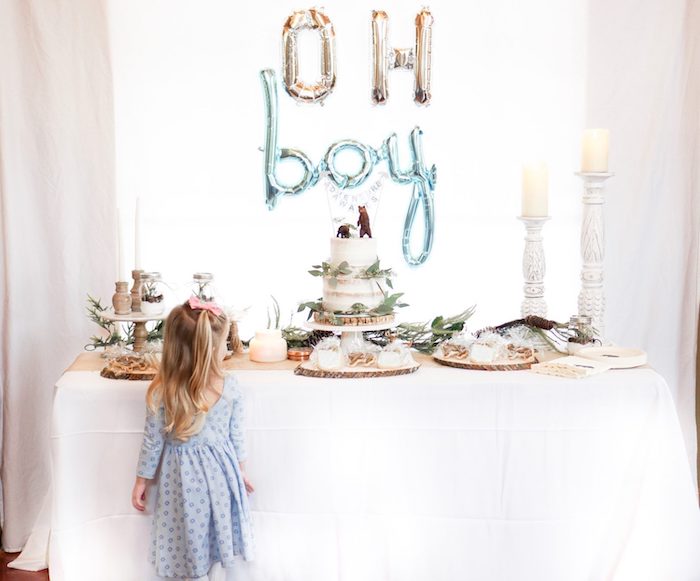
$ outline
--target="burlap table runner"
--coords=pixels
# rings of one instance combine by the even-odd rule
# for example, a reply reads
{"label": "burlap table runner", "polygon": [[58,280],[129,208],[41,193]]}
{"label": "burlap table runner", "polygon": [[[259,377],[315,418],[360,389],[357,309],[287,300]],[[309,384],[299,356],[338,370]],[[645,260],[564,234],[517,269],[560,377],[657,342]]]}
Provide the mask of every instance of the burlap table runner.
{"label": "burlap table runner", "polygon": [[[247,353],[235,355],[223,363],[223,368],[227,370],[268,370],[293,371],[299,364],[299,362],[290,360],[274,363],[259,363],[250,361]],[[83,352],[77,356],[75,360],[65,371],[100,371],[105,365],[105,361],[101,356],[101,352]],[[414,358],[421,366],[430,367],[441,367],[430,356],[419,353],[413,353]]]}

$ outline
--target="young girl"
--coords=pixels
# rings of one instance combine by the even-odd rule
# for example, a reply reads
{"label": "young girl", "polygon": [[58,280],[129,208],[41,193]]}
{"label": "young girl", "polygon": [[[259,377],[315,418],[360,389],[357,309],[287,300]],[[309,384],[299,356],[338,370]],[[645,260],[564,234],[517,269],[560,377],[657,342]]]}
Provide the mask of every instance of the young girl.
{"label": "young girl", "polygon": [[136,481],[132,494],[132,504],[139,511],[145,510],[147,480],[154,478],[159,464],[161,468],[153,520],[151,560],[155,568],[154,579],[169,578],[205,581],[213,565],[220,562],[230,579],[235,556],[240,555],[247,560],[252,558],[252,535],[247,496],[253,489],[245,474],[245,455],[241,416],[241,396],[232,375],[224,376],[220,366],[226,351],[227,319],[216,305],[193,299],[173,309],[166,321],[164,345],[160,370],[147,391],[147,416]]}

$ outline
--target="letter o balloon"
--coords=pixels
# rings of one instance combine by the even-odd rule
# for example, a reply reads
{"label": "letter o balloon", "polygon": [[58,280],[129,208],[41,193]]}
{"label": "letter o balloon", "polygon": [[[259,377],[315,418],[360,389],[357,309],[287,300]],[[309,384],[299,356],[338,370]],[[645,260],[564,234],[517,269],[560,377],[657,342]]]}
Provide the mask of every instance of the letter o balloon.
{"label": "letter o balloon", "polygon": [[[321,103],[333,91],[336,81],[335,34],[331,21],[321,10],[315,9],[294,11],[288,18],[283,27],[283,81],[287,93],[298,102],[311,103]],[[300,78],[298,48],[298,33],[303,30],[311,30],[318,31],[320,38],[320,61],[321,73],[319,81],[314,83],[307,83]]]}

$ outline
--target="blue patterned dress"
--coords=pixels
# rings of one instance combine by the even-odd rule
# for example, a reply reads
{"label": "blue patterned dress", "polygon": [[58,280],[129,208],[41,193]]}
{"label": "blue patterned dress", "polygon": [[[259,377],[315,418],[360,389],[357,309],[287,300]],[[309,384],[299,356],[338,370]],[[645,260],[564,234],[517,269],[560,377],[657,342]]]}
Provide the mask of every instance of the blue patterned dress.
{"label": "blue patterned dress", "polygon": [[162,406],[157,414],[147,413],[143,442],[139,458],[138,475],[149,480],[155,476],[160,461],[161,468],[152,531],[152,561],[159,576],[173,578],[194,578],[205,576],[214,563],[221,562],[224,567],[233,566],[235,556],[240,555],[247,560],[252,559],[252,530],[246,491],[238,462],[245,460],[241,394],[232,375],[225,377],[222,396],[209,411],[201,431],[183,443],[163,436],[164,416]]}

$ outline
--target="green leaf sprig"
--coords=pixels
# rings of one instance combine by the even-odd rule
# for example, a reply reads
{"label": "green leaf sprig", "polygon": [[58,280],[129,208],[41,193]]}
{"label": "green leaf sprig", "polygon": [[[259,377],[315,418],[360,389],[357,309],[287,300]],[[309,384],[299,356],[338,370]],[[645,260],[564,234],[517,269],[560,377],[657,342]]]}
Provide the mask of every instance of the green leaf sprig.
{"label": "green leaf sprig", "polygon": [[[431,355],[441,343],[451,338],[456,334],[464,330],[466,322],[474,313],[476,307],[472,306],[458,314],[450,317],[437,316],[430,321],[399,324],[395,331],[397,338],[403,341],[416,350]],[[365,334],[369,340],[379,345],[386,345],[389,341],[386,332],[374,332]]]}

